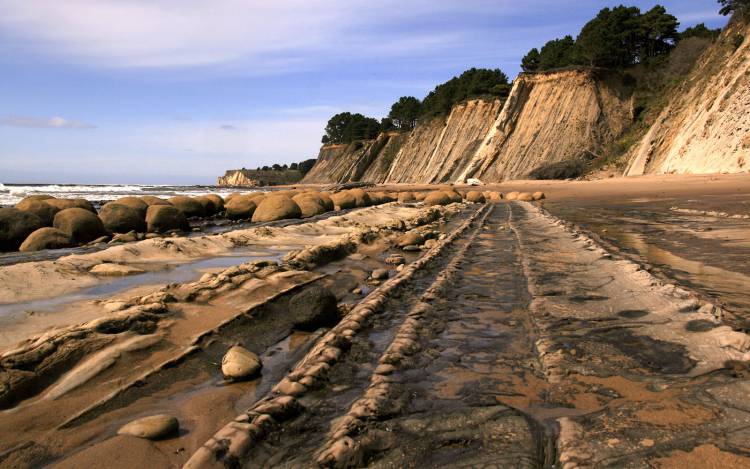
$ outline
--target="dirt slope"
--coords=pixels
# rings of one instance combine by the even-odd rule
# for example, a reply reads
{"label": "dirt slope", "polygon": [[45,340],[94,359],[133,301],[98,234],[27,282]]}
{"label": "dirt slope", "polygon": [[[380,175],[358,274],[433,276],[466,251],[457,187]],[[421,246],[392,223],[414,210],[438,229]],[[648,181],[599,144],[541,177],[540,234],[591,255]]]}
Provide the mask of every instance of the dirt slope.
{"label": "dirt slope", "polygon": [[724,31],[719,39],[706,53],[676,93],[657,121],[631,153],[631,162],[625,175],[680,173],[735,173],[750,170],[750,41],[746,40],[739,44],[740,38],[750,34],[750,27],[736,22]]}

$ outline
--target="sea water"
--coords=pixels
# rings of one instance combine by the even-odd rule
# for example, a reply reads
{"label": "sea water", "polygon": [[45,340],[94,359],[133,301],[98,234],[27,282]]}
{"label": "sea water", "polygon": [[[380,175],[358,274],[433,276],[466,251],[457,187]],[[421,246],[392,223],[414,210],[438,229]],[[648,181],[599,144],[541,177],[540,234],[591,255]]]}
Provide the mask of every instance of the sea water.
{"label": "sea water", "polygon": [[232,192],[237,192],[237,189],[224,187],[210,186],[142,185],[123,184],[101,185],[53,184],[0,184],[0,206],[9,206],[15,204],[25,197],[33,195],[50,195],[57,198],[82,198],[92,201],[103,201],[112,200],[127,196],[139,196],[150,195],[167,198],[179,195],[197,196],[207,194],[216,194],[224,196]]}

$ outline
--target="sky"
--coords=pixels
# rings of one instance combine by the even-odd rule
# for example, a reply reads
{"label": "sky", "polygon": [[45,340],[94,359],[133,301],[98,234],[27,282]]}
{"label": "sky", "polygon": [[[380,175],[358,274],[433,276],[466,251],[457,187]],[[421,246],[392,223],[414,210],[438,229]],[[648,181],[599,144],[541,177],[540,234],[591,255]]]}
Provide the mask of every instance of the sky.
{"label": "sky", "polygon": [[[401,95],[423,97],[437,85],[472,67],[500,68],[513,79],[518,73],[520,60],[531,47],[540,47],[548,40],[576,32],[603,7],[624,3],[650,9],[653,1],[535,0],[316,0],[0,0],[0,183],[72,183],[211,184],[228,169],[288,163],[316,157],[326,121],[336,112],[349,111],[382,118]],[[725,25],[715,0],[662,0],[662,4],[681,21],[681,29],[702,22],[716,28]]]}

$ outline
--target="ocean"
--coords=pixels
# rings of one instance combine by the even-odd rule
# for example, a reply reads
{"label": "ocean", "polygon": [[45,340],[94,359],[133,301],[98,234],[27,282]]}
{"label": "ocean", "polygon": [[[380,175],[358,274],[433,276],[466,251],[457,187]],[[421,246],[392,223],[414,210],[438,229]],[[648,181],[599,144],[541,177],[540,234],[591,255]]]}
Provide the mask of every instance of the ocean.
{"label": "ocean", "polygon": [[[202,186],[198,185],[190,186],[160,185],[88,185],[66,184],[0,184],[0,206],[12,206],[25,197],[40,194],[46,194],[59,198],[83,198],[94,202],[112,200],[127,196],[137,196],[150,195],[167,198],[177,195],[197,196],[211,193],[225,196],[233,192],[238,192],[239,189],[214,186]],[[248,189],[242,189],[243,193]]]}

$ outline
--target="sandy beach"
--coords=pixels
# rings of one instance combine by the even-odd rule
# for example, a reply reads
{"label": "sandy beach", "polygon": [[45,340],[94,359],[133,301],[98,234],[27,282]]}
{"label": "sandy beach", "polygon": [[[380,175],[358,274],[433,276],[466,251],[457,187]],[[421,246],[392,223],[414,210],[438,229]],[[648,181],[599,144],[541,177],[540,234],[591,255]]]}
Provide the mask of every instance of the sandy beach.
{"label": "sandy beach", "polygon": [[[17,430],[0,436],[0,464],[11,468],[53,463],[62,467],[110,466],[214,467],[236,464],[295,467],[326,466],[445,464],[460,450],[474,464],[523,460],[534,468],[551,460],[627,464],[679,464],[711,457],[743,468],[747,461],[722,449],[736,444],[750,417],[743,403],[749,347],[747,303],[742,299],[750,278],[749,176],[743,175],[641,177],[590,182],[526,181],[480,187],[482,191],[544,191],[546,199],[536,202],[505,201],[427,206],[413,201],[342,210],[292,223],[248,224],[223,233],[146,239],[46,260],[18,262],[0,267],[1,348],[3,425]],[[234,382],[221,376],[222,356],[237,343],[258,355],[263,367],[255,378]],[[127,423],[157,413],[177,418],[180,432],[153,441],[116,432]],[[316,287],[333,293],[337,306],[336,318],[316,316]],[[372,187],[369,191],[428,191],[435,186]],[[694,451],[680,451],[686,438],[699,444]],[[296,295],[311,295],[300,309]],[[476,188],[454,187],[462,193]]]}

